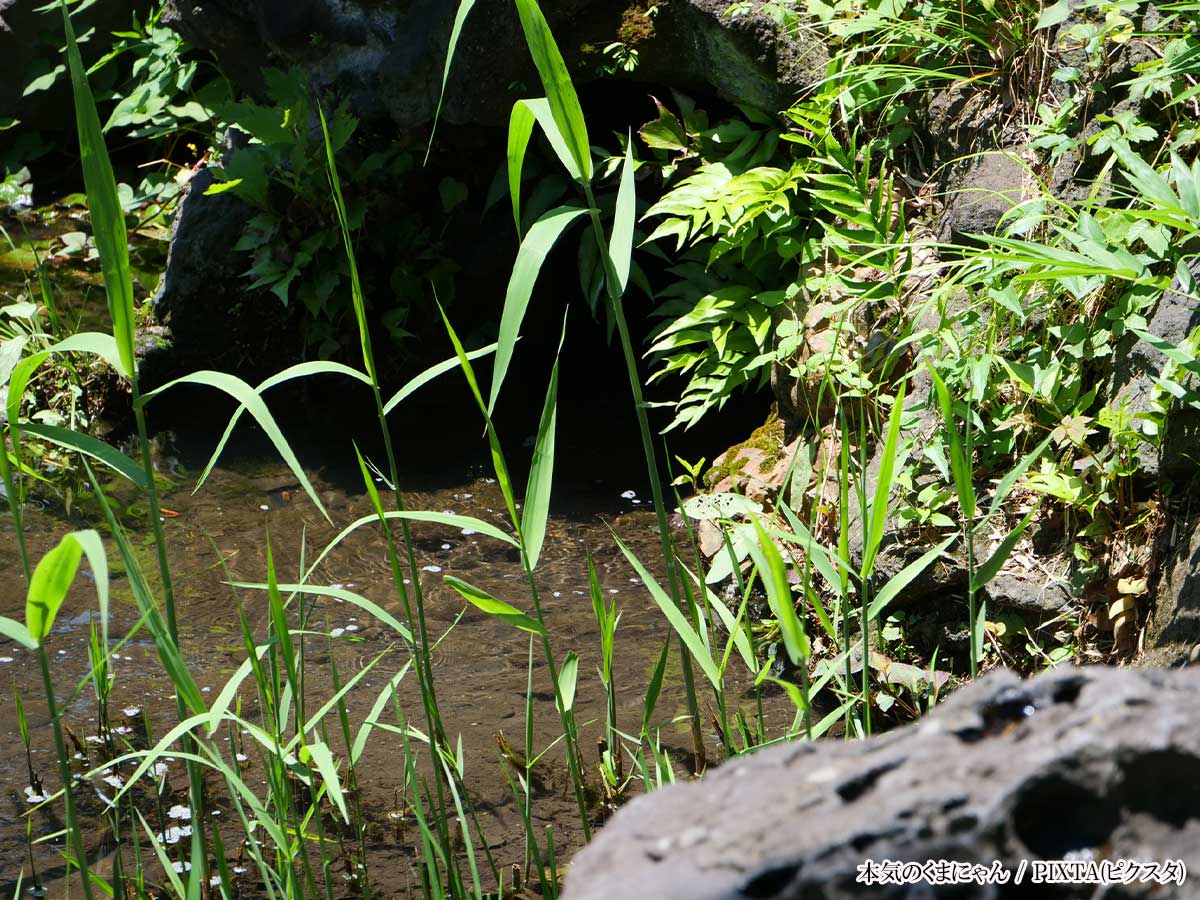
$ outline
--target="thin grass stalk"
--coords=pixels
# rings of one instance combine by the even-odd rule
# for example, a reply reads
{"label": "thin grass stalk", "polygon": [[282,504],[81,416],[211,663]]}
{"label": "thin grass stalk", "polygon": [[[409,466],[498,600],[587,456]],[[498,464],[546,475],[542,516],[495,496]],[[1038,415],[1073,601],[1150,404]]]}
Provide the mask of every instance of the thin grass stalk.
{"label": "thin grass stalk", "polygon": [[[623,306],[623,299],[605,240],[591,184],[585,184],[584,189],[589,209],[593,233],[606,275],[605,280],[610,303],[617,326],[639,428],[666,569],[669,593],[681,612],[686,612],[680,594],[679,579],[656,451],[646,412],[646,407],[635,355]],[[689,652],[681,637],[679,643],[682,671],[689,713],[692,718],[692,732],[694,751],[694,768],[697,773],[704,771],[706,764],[694,675]]]}
{"label": "thin grass stalk", "polygon": [[60,775],[63,786],[66,830],[68,842],[74,856],[74,862],[80,872],[85,900],[93,900],[91,876],[76,807],[68,753],[65,745],[61,720],[44,643],[39,642],[37,653],[54,737]]}

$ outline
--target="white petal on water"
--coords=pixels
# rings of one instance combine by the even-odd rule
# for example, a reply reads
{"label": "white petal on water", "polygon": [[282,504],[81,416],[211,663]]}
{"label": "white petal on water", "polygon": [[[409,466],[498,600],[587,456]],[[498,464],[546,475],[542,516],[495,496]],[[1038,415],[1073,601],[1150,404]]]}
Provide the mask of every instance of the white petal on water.
{"label": "white petal on water", "polygon": [[141,707],[127,707],[122,709],[122,713],[126,716],[131,718],[140,715],[141,711]]}
{"label": "white petal on water", "polygon": [[175,804],[168,810],[167,815],[170,818],[180,820],[190,820],[193,814],[187,805]]}
{"label": "white petal on water", "polygon": [[632,490],[627,490],[621,493],[621,498],[626,499],[633,500],[636,496],[636,492]]}
{"label": "white petal on water", "polygon": [[440,545],[443,551],[448,550],[452,549],[452,545],[448,543],[444,543]]}
{"label": "white petal on water", "polygon": [[442,571],[442,567],[435,565],[427,565],[423,567],[423,571],[434,573],[438,573]]}
{"label": "white petal on water", "polygon": [[349,625],[345,626],[345,631],[349,632],[353,632],[359,630],[359,626],[354,624]]}
{"label": "white petal on water", "polygon": [[38,793],[30,786],[26,786],[24,789],[24,793],[28,803],[33,804],[40,803],[47,799],[46,795]]}
{"label": "white petal on water", "polygon": [[259,507],[260,510],[265,511],[269,511],[269,505],[265,504],[261,504]]}
{"label": "white petal on water", "polygon": [[0,663],[10,663],[14,661],[14,658],[10,656],[0,656]]}
{"label": "white petal on water", "polygon": [[461,532],[464,536],[468,536],[477,534],[476,530],[469,528],[462,528]]}
{"label": "white petal on water", "polygon": [[330,633],[330,637],[338,637],[342,636],[345,632],[345,628],[337,627],[332,629]]}

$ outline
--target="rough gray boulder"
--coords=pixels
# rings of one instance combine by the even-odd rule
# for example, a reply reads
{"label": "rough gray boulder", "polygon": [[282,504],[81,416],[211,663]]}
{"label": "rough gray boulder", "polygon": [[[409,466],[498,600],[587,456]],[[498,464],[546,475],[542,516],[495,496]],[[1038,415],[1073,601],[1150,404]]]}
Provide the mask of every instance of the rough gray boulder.
{"label": "rough gray boulder", "polygon": [[[995,673],[958,692],[920,722],[863,742],[825,742],[774,747],[724,765],[697,782],[675,785],[632,801],[574,858],[567,881],[565,900],[635,897],[688,900],[891,898],[1091,898],[1195,898],[1200,891],[1194,884],[1032,884],[1030,865],[1021,885],[1010,883],[1023,860],[1183,860],[1189,879],[1200,863],[1200,672],[1061,668],[1024,683],[1010,673]],[[990,866],[997,862],[1011,876],[1008,885],[864,885],[855,879],[866,860],[922,863],[941,859]]]}
{"label": "rough gray boulder", "polygon": [[1158,665],[1176,665],[1192,660],[1194,654],[1200,654],[1200,519],[1185,531],[1172,552],[1164,562],[1154,608],[1147,622],[1147,645],[1146,662]]}
{"label": "rough gray boulder", "polygon": [[[318,90],[333,89],[363,119],[390,118],[402,132],[431,121],[440,91],[448,40],[458,3],[441,0],[169,0],[163,19],[194,45],[214,52],[223,71],[251,93],[262,93],[262,66],[302,67]],[[730,101],[761,106],[772,111],[784,107],[801,88],[822,77],[828,57],[820,42],[804,34],[785,36],[756,0],[740,15],[727,15],[728,0],[662,0],[652,5],[635,0],[558,0],[543,7],[577,83],[602,76],[599,48],[619,39],[640,54],[633,78],[684,88],[708,88]],[[512,0],[478,0],[460,37],[442,115],[445,122],[469,125],[504,125],[514,99],[541,94]]]}
{"label": "rough gray boulder", "polygon": [[1030,168],[1011,151],[994,151],[982,154],[964,163],[946,191],[946,198],[938,227],[940,239],[961,242],[966,236],[974,234],[993,234],[1000,230],[1001,219],[1014,207],[1033,196]]}
{"label": "rough gray boulder", "polygon": [[[1168,359],[1159,349],[1131,334],[1116,347],[1109,390],[1109,404],[1115,408],[1123,404],[1127,414],[1137,420],[1148,415],[1165,415],[1165,427],[1159,447],[1144,443],[1138,447],[1138,465],[1141,475],[1179,482],[1181,487],[1188,487],[1200,462],[1200,411],[1184,399],[1175,398],[1155,386],[1170,367]],[[1164,292],[1149,317],[1147,332],[1175,347],[1183,344],[1200,324],[1200,304],[1192,291],[1187,291],[1177,275],[1172,290]],[[1191,392],[1190,400],[1195,401],[1199,378],[1176,369],[1175,379]],[[1200,262],[1193,262],[1191,270],[1193,280],[1200,278]]]}

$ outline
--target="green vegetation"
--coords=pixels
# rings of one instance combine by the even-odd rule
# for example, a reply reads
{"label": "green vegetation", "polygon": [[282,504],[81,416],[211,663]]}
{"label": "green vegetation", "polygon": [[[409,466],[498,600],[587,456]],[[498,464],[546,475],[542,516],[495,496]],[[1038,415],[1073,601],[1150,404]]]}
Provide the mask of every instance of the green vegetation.
{"label": "green vegetation", "polygon": [[[132,896],[318,898],[373,893],[361,760],[369,739],[391,741],[403,768],[402,814],[415,823],[425,898],[512,898],[525,885],[555,898],[565,849],[554,828],[538,826],[541,770],[562,763],[582,839],[634,790],[652,791],[678,777],[663,732],[682,722],[690,732],[693,774],[709,766],[704,731],[711,725],[725,759],[780,741],[817,740],[839,724],[852,739],[932,708],[948,683],[1005,662],[1027,668],[1072,658],[1078,631],[986,609],[986,592],[1039,519],[1056,514],[1072,541],[1078,582],[1118,576],[1105,560],[1119,542],[1150,541],[1161,522],[1162,489],[1139,471],[1139,453],[1162,446],[1172,408],[1197,407],[1199,329],[1175,347],[1150,334],[1148,318],[1167,290],[1200,300],[1200,136],[1194,122],[1200,54],[1195,3],[1168,4],[1150,36],[1136,29],[1137,4],[968,2],[768,4],[781,28],[819,28],[835,54],[825,77],[779,117],[746,108],[716,122],[682,93],[607,157],[597,152],[567,64],[535,0],[515,1],[543,95],[512,107],[505,174],[518,241],[494,344],[467,348],[449,302],[450,249],[412,217],[365,238],[370,196],[421,165],[413,147],[368,150],[350,113],[311,94],[300,71],[264,73],[273,105],[229,99],[219,79],[193,92],[198,69],[155,16],[126,35],[103,64],[84,70],[65,1],[61,5],[91,228],[107,303],[107,328],[84,332],[67,322],[42,264],[0,321],[0,375],[8,390],[0,471],[28,590],[24,621],[0,617],[0,634],[38,655],[59,773],[57,790],[35,768],[23,698],[15,697],[32,794],[62,809],[67,859],[85,896]],[[333,373],[372,393],[384,458],[356,458],[374,514],[347,524],[289,583],[279,576],[268,534],[261,581],[231,582],[245,661],[211,696],[199,687],[180,642],[172,566],[145,406],[181,384],[219,389],[238,405],[196,488],[222,456],[236,421],[249,413],[322,517],[333,520],[262,396],[276,384]],[[538,590],[555,478],[559,357],[549,374],[527,479],[515,476],[494,418],[544,262],[575,228],[584,293],[617,340],[639,429],[663,555],[650,564],[614,534],[614,544],[671,630],[647,682],[639,721],[617,720],[621,609],[587,566],[599,647],[555,647]],[[308,339],[326,358],[297,363],[255,387],[229,373],[199,370],[146,393],[139,386],[135,292],[127,217],[135,207],[161,214],[178,183],[169,177],[121,191],[105,143],[115,130],[149,141],[183,140],[201,126],[210,144],[218,123],[239,125],[251,142],[229,158],[210,193],[233,192],[256,209],[240,241],[253,285],[308,310]],[[464,527],[516,554],[525,584],[503,598],[452,574],[443,579],[468,605],[529,636],[523,735],[496,740],[526,839],[516,877],[493,855],[471,787],[473,765],[444,721],[429,618],[411,522]],[[1029,138],[1028,184],[992,234],[933,237],[915,175],[944,156],[922,136],[931,95],[950,85],[992,101],[1032,82],[1052,84],[1028,121],[992,122]],[[446,371],[460,371],[481,418],[507,523],[406,507],[387,415],[416,390]],[[674,485],[734,482],[734,491],[684,502],[665,494],[667,474],[626,312],[631,294],[660,284],[653,293],[652,383],[681,385],[669,429],[686,429],[774,377],[788,384],[792,413],[770,421],[706,475],[689,463]],[[137,746],[116,736],[110,720],[109,551],[114,550],[176,701],[176,719]],[[72,755],[47,656],[54,621],[85,556],[98,592],[87,683],[96,700],[94,757]],[[332,694],[317,697],[304,672],[334,639],[312,612],[314,596],[347,602],[394,637],[401,659],[363,721],[351,721],[347,701],[390,650],[347,677],[332,662]],[[897,608],[902,594],[955,551],[964,573],[961,647],[918,648],[923,609]],[[318,583],[321,561],[362,528],[384,535],[397,612],[342,585]],[[404,340],[414,314],[438,322],[454,354],[386,397],[372,326]],[[98,513],[101,529],[73,531],[38,561],[24,547],[24,506],[39,479]],[[1145,409],[1130,410],[1108,380],[1112,358],[1140,338],[1168,359]],[[113,382],[128,390],[137,459],[95,437],[91,396]],[[80,797],[100,782],[106,826],[123,847],[104,876],[89,869]],[[189,832],[164,841],[163,770],[168,757],[187,767]],[[138,495],[153,533],[153,574],[113,506],[113,478]],[[634,68],[657,7],[636,3],[608,57],[611,71]],[[740,447],[788,470],[763,502],[736,493]],[[1075,113],[1102,89],[1137,102],[1081,130]],[[594,671],[607,699],[602,723],[580,722],[574,698]],[[1108,56],[1137,38],[1159,49],[1114,84]],[[1089,187],[1069,200],[1048,186],[1053,166],[1074,159]],[[400,240],[423,251],[382,275],[361,257]],[[136,57],[135,79],[96,92],[93,80],[124,54]],[[681,718],[657,709],[669,668],[677,667],[686,700]],[[534,729],[534,694],[549,690],[558,716],[552,740]],[[767,724],[762,702],[769,689],[791,698],[791,722]],[[76,479],[65,486],[31,448],[51,447]],[[1067,41],[1077,63],[1048,70],[1050,42]],[[885,572],[884,557],[897,541],[920,550]],[[1142,595],[1147,583],[1121,568],[1120,594]],[[461,183],[440,190],[445,215],[463,203]],[[421,709],[404,709],[399,687],[415,679]],[[601,737],[598,764],[583,751],[589,726]],[[265,779],[249,779],[239,762],[253,752]],[[481,357],[493,364],[488,385],[474,369]],[[462,2],[450,56],[472,2]],[[115,104],[104,124],[96,100]],[[227,816],[207,817],[217,796]]]}

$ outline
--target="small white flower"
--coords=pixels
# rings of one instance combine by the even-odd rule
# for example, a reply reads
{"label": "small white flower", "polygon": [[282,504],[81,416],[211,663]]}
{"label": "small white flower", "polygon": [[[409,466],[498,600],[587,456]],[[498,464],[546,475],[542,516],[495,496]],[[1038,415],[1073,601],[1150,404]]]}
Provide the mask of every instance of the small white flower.
{"label": "small white flower", "polygon": [[636,497],[636,492],[632,490],[626,490],[620,495],[623,499],[627,499],[631,500]]}
{"label": "small white flower", "polygon": [[167,817],[178,820],[190,820],[192,816],[192,812],[188,806],[178,804],[173,806],[167,811]]}

